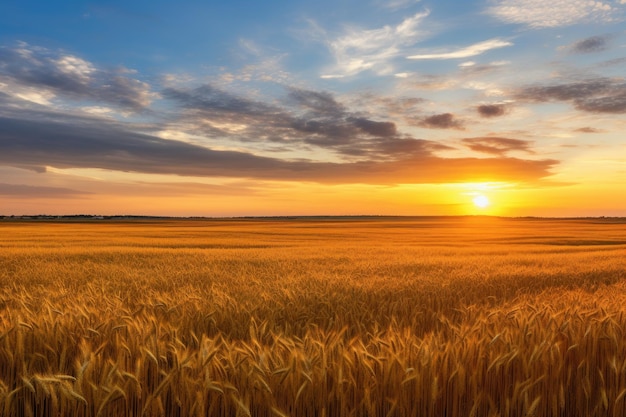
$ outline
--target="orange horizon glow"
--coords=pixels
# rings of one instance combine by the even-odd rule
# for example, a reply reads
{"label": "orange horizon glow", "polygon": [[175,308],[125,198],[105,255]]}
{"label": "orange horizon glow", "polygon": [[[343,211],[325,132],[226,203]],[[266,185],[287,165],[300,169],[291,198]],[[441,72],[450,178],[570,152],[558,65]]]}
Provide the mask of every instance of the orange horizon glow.
{"label": "orange horizon glow", "polygon": [[[75,197],[53,198],[42,197],[26,199],[3,198],[0,215],[81,214],[116,215],[194,216],[221,217],[301,215],[448,215],[540,216],[549,217],[626,216],[626,212],[616,204],[612,187],[573,185],[535,188],[514,183],[461,183],[389,186],[355,185],[324,186],[319,184],[266,182],[252,186],[248,184],[238,192],[227,193],[219,188],[206,195],[195,189],[186,194],[184,184],[180,186],[173,184],[159,191],[162,195],[150,193],[149,187],[136,184],[132,187],[108,188],[107,194],[83,195]],[[486,207],[478,207],[474,200],[479,194],[490,200]],[[590,204],[586,207],[578,204],[581,194]],[[179,194],[167,195],[173,189],[179,189]]]}

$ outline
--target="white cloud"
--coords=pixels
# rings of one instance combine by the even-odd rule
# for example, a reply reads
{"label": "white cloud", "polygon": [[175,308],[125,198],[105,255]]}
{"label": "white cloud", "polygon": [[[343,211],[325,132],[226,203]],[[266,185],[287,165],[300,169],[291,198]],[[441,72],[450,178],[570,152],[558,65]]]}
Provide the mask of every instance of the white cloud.
{"label": "white cloud", "polygon": [[70,55],[66,55],[54,60],[54,62],[59,70],[63,73],[74,77],[84,83],[89,82],[90,76],[95,70],[94,66],[90,63],[80,58]]}
{"label": "white cloud", "polygon": [[27,92],[15,93],[15,97],[38,104],[47,106],[51,104],[50,100],[55,96],[50,93],[45,91],[25,91]]}
{"label": "white cloud", "polygon": [[475,81],[468,81],[462,85],[462,88],[470,89],[474,90],[483,91],[486,96],[502,96],[504,93],[496,84],[487,82]]}
{"label": "white cloud", "polygon": [[419,2],[421,0],[377,0],[376,3],[379,6],[386,9],[395,10],[406,8],[414,4]]}
{"label": "white cloud", "polygon": [[[51,102],[55,97],[54,93],[44,89],[26,86],[16,83],[12,80],[5,77],[0,77],[0,91],[1,92],[18,99],[34,103],[41,105],[48,106],[52,104]],[[5,83],[1,81],[3,79],[5,79]]]}
{"label": "white cloud", "polygon": [[346,77],[344,76],[346,75],[336,74],[324,74],[320,76],[320,78],[325,79],[338,79]]}
{"label": "white cloud", "polygon": [[342,36],[331,40],[326,40],[327,45],[336,60],[336,67],[331,70],[329,74],[322,75],[322,78],[337,78],[344,76],[354,75],[367,70],[371,70],[381,74],[388,74],[393,72],[390,61],[401,55],[403,49],[414,44],[426,35],[420,28],[422,21],[430,14],[426,11],[414,15],[405,19],[395,27],[387,25],[376,29],[370,29],[348,28]]}
{"label": "white cloud", "polygon": [[85,106],[80,109],[83,111],[90,114],[102,116],[103,115],[109,115],[115,112],[114,111],[114,110],[108,107],[102,106]]}
{"label": "white cloud", "polygon": [[[499,0],[494,2],[494,6],[487,8],[487,13],[501,20],[510,23],[524,24],[534,28],[555,27],[567,26],[586,21],[609,22],[621,20],[622,11],[603,1],[583,0]],[[626,0],[619,0],[619,4],[626,4]]]}
{"label": "white cloud", "polygon": [[406,58],[415,60],[438,59],[455,59],[473,57],[481,54],[490,50],[513,45],[511,42],[498,39],[492,39],[486,41],[480,42],[458,50],[450,52],[426,54],[414,55],[409,56]]}

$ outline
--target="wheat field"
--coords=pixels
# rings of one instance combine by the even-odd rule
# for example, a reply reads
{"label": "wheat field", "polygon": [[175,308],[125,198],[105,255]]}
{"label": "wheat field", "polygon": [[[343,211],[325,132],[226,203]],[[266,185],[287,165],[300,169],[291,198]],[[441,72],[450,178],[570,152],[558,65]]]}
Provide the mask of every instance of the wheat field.
{"label": "wheat field", "polygon": [[615,219],[558,220],[553,219],[445,218],[345,218],[55,222],[0,221],[0,416],[295,416],[626,416],[626,222]]}

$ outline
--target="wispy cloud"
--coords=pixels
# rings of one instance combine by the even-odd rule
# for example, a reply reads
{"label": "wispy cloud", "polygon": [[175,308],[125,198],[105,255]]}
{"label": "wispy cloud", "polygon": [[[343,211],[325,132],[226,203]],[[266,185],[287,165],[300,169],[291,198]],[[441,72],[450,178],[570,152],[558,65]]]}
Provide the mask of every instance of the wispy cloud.
{"label": "wispy cloud", "polygon": [[422,113],[424,104],[427,103],[425,99],[417,97],[399,96],[382,96],[369,92],[358,94],[352,103],[356,107],[367,110],[367,112],[382,119],[401,120],[405,121],[414,119],[418,115]]}
{"label": "wispy cloud", "polygon": [[452,90],[460,88],[467,88],[485,90],[492,95],[501,95],[496,80],[506,75],[506,73],[510,68],[511,61],[494,61],[489,63],[479,64],[472,62],[465,62],[458,66],[458,70],[453,72],[447,73],[443,72],[431,74],[411,73],[404,73],[400,79],[401,87],[410,90],[415,90],[421,92],[426,90],[431,91],[435,91]]}
{"label": "wispy cloud", "polygon": [[597,64],[596,63],[596,67],[600,68],[604,68],[622,65],[622,64],[626,63],[626,57],[619,57],[621,58],[616,58],[604,61]]}
{"label": "wispy cloud", "polygon": [[493,61],[493,62],[482,64],[476,64],[471,61],[471,65],[466,65],[469,63],[464,63],[459,65],[463,75],[477,75],[489,73],[491,72],[505,70],[512,63],[509,61]]}
{"label": "wispy cloud", "polygon": [[481,42],[453,51],[447,52],[420,54],[407,56],[408,59],[417,60],[442,59],[457,59],[473,57],[484,53],[490,50],[514,45],[513,43],[502,39],[492,39]]}
{"label": "wispy cloud", "polygon": [[421,1],[419,0],[376,0],[375,4],[380,7],[386,9],[393,10],[393,11],[407,8]]}
{"label": "wispy cloud", "polygon": [[492,0],[492,6],[487,9],[487,13],[507,23],[523,24],[533,28],[539,28],[567,26],[582,22],[612,22],[622,20],[624,13],[623,8],[614,2],[602,1],[574,0],[554,0],[550,1],[538,0]]}
{"label": "wispy cloud", "polygon": [[421,27],[425,18],[429,15],[428,10],[408,17],[395,26],[388,25],[375,29],[363,29],[355,27],[347,27],[343,34],[333,39],[326,39],[326,43],[336,62],[336,66],[323,75],[322,78],[337,78],[355,75],[367,70],[382,74],[388,74],[393,73],[393,60],[404,54],[406,49],[425,37],[426,33]]}
{"label": "wispy cloud", "polygon": [[20,184],[10,184],[0,183],[0,195],[23,198],[60,198],[64,199],[68,197],[77,197],[91,194],[84,191],[75,190],[67,188],[59,187],[36,186]]}
{"label": "wispy cloud", "polygon": [[503,156],[509,152],[514,151],[520,151],[528,153],[534,153],[530,147],[532,142],[523,140],[499,137],[489,137],[484,137],[468,138],[462,139],[462,143],[470,149],[474,151],[495,155]]}

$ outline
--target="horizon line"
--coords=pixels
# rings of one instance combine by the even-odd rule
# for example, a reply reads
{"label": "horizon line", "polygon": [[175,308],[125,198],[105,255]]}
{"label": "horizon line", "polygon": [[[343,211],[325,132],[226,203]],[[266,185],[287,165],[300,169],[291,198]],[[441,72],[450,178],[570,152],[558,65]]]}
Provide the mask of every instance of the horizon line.
{"label": "horizon line", "polygon": [[626,220],[626,216],[608,216],[604,215],[594,216],[536,216],[532,215],[524,216],[509,216],[482,214],[434,215],[403,215],[351,214],[333,215],[329,214],[309,215],[253,215],[231,216],[179,216],[157,215],[118,214],[112,215],[86,214],[72,214],[54,215],[44,214],[30,215],[25,214],[21,215],[0,215],[0,220],[61,220],[65,219],[78,220],[121,220],[144,219],[177,220],[235,220],[240,219],[244,220],[257,219],[291,220],[300,219],[354,219],[373,218],[386,219],[435,218],[486,218],[509,219],[540,219],[567,220],[600,219],[621,219]]}

